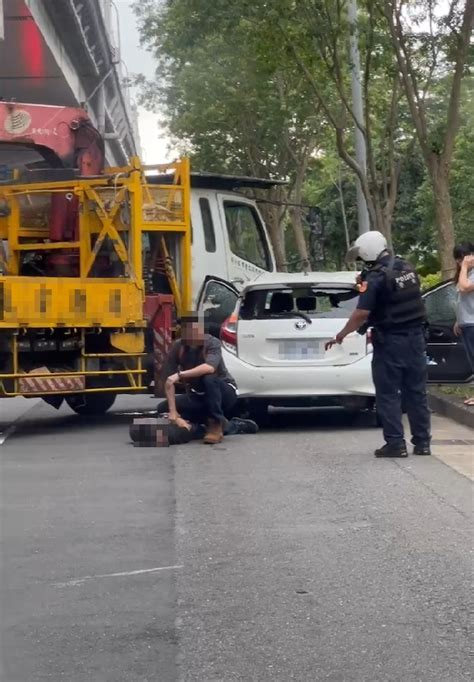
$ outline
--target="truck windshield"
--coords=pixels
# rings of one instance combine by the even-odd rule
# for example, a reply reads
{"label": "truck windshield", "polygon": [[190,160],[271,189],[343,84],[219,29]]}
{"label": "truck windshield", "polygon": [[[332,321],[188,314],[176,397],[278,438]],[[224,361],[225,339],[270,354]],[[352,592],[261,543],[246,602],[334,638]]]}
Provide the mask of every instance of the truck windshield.
{"label": "truck windshield", "polygon": [[246,203],[234,201],[224,201],[224,207],[226,223],[231,251],[236,256],[264,270],[269,271],[272,269],[270,255],[265,233],[257,212],[254,207]]}
{"label": "truck windshield", "polygon": [[293,317],[300,312],[311,319],[324,318],[348,318],[357,305],[358,293],[356,289],[351,287],[343,287],[339,288],[331,287],[309,287],[302,288],[297,286],[292,288],[278,289],[251,290],[247,292],[240,308],[240,317],[245,320],[258,319],[267,319],[287,317]]}

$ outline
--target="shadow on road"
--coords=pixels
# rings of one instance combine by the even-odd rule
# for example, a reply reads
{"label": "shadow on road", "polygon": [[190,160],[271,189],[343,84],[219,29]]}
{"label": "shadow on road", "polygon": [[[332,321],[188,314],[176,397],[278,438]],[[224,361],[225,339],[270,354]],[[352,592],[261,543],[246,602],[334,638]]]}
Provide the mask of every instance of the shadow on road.
{"label": "shadow on road", "polygon": [[367,412],[360,412],[352,413],[338,407],[334,408],[270,408],[267,424],[262,425],[262,431],[284,431],[292,430],[296,431],[307,430],[322,430],[371,428],[375,427],[375,417],[373,413]]}
{"label": "shadow on road", "polygon": [[18,435],[31,435],[37,433],[45,434],[50,432],[54,434],[91,428],[95,429],[100,427],[109,428],[114,425],[128,425],[134,417],[118,413],[111,413],[100,416],[79,416],[74,414],[70,415],[53,415],[36,419],[33,417],[28,417],[16,424],[16,431]]}
{"label": "shadow on road", "polygon": [[[268,419],[265,424],[260,425],[261,431],[267,433],[283,431],[344,430],[372,428],[374,424],[374,415],[368,412],[350,413],[343,409],[337,408],[270,408]],[[101,428],[110,429],[116,426],[122,428],[127,427],[135,417],[146,416],[153,416],[154,412],[148,408],[133,410],[116,409],[102,416],[79,416],[75,414],[43,414],[38,418],[33,414],[17,422],[15,429],[15,438],[50,434],[59,435],[91,429],[95,430]],[[129,440],[127,432],[123,440]]]}

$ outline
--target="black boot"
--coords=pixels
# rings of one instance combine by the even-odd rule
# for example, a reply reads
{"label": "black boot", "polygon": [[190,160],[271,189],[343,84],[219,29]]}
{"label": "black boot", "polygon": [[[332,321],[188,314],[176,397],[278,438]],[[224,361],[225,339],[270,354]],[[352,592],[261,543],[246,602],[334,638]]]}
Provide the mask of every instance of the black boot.
{"label": "black boot", "polygon": [[408,456],[407,448],[405,444],[400,445],[396,445],[387,443],[383,446],[375,451],[375,457],[380,458],[404,458]]}
{"label": "black boot", "polygon": [[[229,429],[230,433],[234,434],[257,434],[259,430],[258,425],[253,421],[249,419],[244,419],[237,417],[235,417],[230,420],[229,425]],[[227,429],[225,432],[227,436]]]}
{"label": "black boot", "polygon": [[431,454],[430,444],[418,444],[414,446],[413,454],[415,455],[426,456],[430,456]]}

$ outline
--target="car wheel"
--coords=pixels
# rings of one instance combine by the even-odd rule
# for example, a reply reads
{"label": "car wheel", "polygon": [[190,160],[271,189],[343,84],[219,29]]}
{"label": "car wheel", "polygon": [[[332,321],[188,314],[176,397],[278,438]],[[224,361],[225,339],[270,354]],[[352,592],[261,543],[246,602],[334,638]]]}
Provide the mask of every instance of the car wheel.
{"label": "car wheel", "polygon": [[377,428],[382,428],[382,422],[380,418],[380,417],[376,411],[374,411],[374,426]]}
{"label": "car wheel", "polygon": [[251,401],[248,405],[248,410],[249,418],[256,422],[260,426],[268,426],[270,423],[270,417],[268,409],[269,406],[267,402],[261,401]]}
{"label": "car wheel", "polygon": [[103,415],[111,408],[115,401],[116,395],[112,393],[93,393],[77,394],[66,396],[66,401],[70,408],[77,414],[83,416]]}
{"label": "car wheel", "polygon": [[362,411],[360,410],[352,409],[348,409],[346,408],[344,412],[345,412],[345,418],[348,423],[353,424],[359,420],[362,413]]}
{"label": "car wheel", "polygon": [[382,423],[379,415],[377,411],[376,401],[373,401],[372,405],[369,408],[369,413],[370,415],[371,413],[373,426],[376,428],[380,428],[382,427]]}

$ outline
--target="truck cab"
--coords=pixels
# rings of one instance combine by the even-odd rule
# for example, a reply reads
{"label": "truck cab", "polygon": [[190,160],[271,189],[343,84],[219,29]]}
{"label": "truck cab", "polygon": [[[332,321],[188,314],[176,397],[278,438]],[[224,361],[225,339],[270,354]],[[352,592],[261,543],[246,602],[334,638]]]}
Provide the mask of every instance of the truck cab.
{"label": "truck cab", "polygon": [[[191,172],[191,183],[192,267],[193,303],[197,306],[206,279],[210,277],[217,278],[234,286],[239,290],[249,281],[263,273],[274,272],[276,269],[274,256],[266,227],[255,200],[242,193],[244,189],[268,189],[283,182],[281,181],[239,176]],[[148,183],[166,184],[169,179],[165,176],[148,177]]]}
{"label": "truck cab", "polygon": [[[191,211],[192,273],[193,308],[204,311],[208,331],[218,336],[221,323],[230,315],[235,304],[235,290],[240,291],[250,281],[262,274],[276,271],[275,259],[266,226],[255,200],[244,194],[242,190],[267,190],[283,181],[238,176],[191,172]],[[147,181],[163,184],[167,182],[166,176],[158,176]]]}

